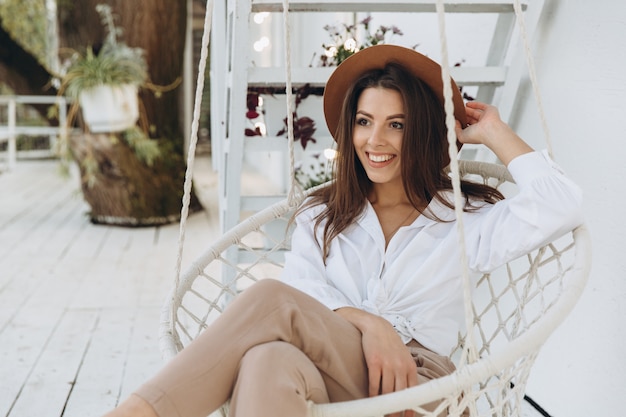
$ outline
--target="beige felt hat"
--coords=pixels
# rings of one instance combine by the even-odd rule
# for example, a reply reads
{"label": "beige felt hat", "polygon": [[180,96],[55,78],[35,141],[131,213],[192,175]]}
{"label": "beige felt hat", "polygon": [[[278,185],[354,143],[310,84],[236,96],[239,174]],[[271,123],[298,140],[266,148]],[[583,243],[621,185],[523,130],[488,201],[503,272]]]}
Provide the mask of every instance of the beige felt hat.
{"label": "beige felt hat", "polygon": [[[366,48],[354,54],[341,63],[331,75],[326,85],[324,93],[324,112],[329,132],[334,135],[338,125],[344,98],[350,86],[363,74],[374,69],[383,69],[388,63],[393,62],[400,64],[411,73],[429,85],[442,103],[444,102],[441,66],[429,58],[409,48],[386,44],[382,44]],[[455,118],[460,121],[462,126],[466,126],[465,106],[459,89],[453,79],[452,82],[454,110]]]}

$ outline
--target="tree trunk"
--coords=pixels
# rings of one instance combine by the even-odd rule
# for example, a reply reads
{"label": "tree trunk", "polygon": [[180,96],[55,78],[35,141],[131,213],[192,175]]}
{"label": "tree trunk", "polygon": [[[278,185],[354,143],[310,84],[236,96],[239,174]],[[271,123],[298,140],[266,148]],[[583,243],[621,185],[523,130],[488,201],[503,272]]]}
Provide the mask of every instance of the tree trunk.
{"label": "tree trunk", "polygon": [[[149,67],[150,81],[157,86],[169,86],[180,81],[182,75],[186,24],[186,0],[84,0],[59,3],[59,19],[60,47],[72,49],[83,52],[87,46],[92,46],[96,49],[102,44],[105,33],[95,6],[104,3],[111,5],[117,27],[123,28],[122,39],[129,46],[142,48],[146,53],[146,59]],[[175,146],[177,152],[182,153],[183,144],[182,107],[182,87],[161,94],[145,89],[140,93],[150,127],[150,137],[159,138],[164,137],[170,139]]]}
{"label": "tree trunk", "polygon": [[[138,161],[132,149],[122,139],[111,142],[108,135],[84,134],[80,140],[72,139],[71,146],[74,157],[80,163],[87,152],[92,152],[98,164],[98,172],[95,183],[91,186],[83,180],[82,186],[84,197],[91,207],[91,217],[94,222],[133,225],[145,225],[175,221],[179,218],[181,205],[185,169],[182,107],[183,93],[180,87],[159,94],[147,89],[140,91],[142,119],[148,122],[150,137],[161,142],[162,158],[151,168]],[[158,86],[171,85],[179,81],[182,74],[186,18],[186,0],[110,0],[105,2],[112,7],[116,25],[123,29],[122,40],[131,47],[139,47],[144,50],[150,76],[150,82]],[[84,0],[79,2],[66,2],[59,12],[61,46],[83,51],[86,46],[100,46],[105,35],[100,19],[94,7],[103,0]],[[200,207],[194,195],[191,209]],[[81,165],[83,175],[85,168]]]}
{"label": "tree trunk", "polygon": [[[96,222],[135,225],[165,223],[179,218],[183,189],[185,168],[182,107],[183,97],[182,88],[178,87],[156,94],[147,88],[140,92],[143,120],[147,122],[149,137],[159,141],[162,157],[150,168],[137,159],[134,153],[121,137],[111,142],[111,135],[84,134],[70,139],[71,150],[83,173],[82,186],[85,198],[92,208],[92,219]],[[58,2],[59,44],[64,57],[69,49],[83,53],[88,46],[98,49],[106,34],[95,6],[102,3],[110,4],[114,15],[116,26],[124,29],[121,38],[128,46],[144,48],[151,81],[154,85],[169,86],[179,81],[182,74],[187,0],[83,0],[67,2]],[[48,83],[53,76],[0,27],[0,76],[18,95],[45,94],[56,94],[56,90]],[[85,158],[88,154],[97,162],[95,183],[87,183]],[[196,197],[192,195],[192,208],[198,206]]]}
{"label": "tree trunk", "polygon": [[[94,134],[71,135],[71,149],[75,159],[80,162],[81,182],[83,196],[91,208],[90,217],[94,223],[113,224],[127,226],[145,226],[170,223],[179,219],[181,197],[176,190],[180,188],[180,181],[164,173],[168,171],[163,160],[151,168],[139,161],[130,147],[117,136],[109,134]],[[97,168],[94,173],[89,170],[89,161],[95,161]],[[198,207],[193,205],[192,210]]]}

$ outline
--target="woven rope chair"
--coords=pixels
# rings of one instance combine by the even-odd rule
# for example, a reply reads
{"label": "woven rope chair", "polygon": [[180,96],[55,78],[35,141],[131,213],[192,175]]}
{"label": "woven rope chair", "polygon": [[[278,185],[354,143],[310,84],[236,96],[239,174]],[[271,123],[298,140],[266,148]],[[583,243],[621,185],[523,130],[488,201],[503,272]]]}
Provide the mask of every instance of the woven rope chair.
{"label": "woven rope chair", "polygon": [[[451,415],[459,416],[468,411],[471,416],[521,416],[525,388],[531,368],[542,345],[573,308],[585,286],[590,268],[590,237],[584,225],[572,232],[481,277],[477,282],[471,296],[466,295],[467,333],[459,334],[458,345],[449,355],[458,367],[453,374],[398,392],[360,400],[328,404],[310,404],[309,416],[352,417],[381,416],[398,411],[412,409],[425,416]],[[163,307],[160,330],[160,346],[166,360],[171,358],[198,336],[227,306],[230,300],[259,279],[277,279],[280,274],[285,251],[289,250],[290,240],[289,220],[295,207],[306,198],[307,193],[291,193],[288,198],[253,215],[225,233],[181,274],[181,259],[190,190],[198,122],[197,111],[193,121],[180,234],[176,281]],[[503,165],[469,161],[456,161],[455,137],[449,137],[451,153],[451,175],[455,181],[465,178],[495,186],[508,196],[517,192],[511,176]],[[199,109],[211,15],[208,2],[196,104]],[[434,401],[440,402],[436,410],[428,412],[423,406]],[[288,73],[287,90],[288,115],[290,99],[289,60],[287,55]],[[290,153],[293,154],[293,129],[290,125]],[[223,416],[228,413],[227,404],[220,411]],[[469,280],[463,277],[468,291]],[[453,114],[447,104],[447,115]]]}
{"label": "woven rope chair", "polygon": [[[540,347],[573,307],[585,285],[590,265],[590,239],[585,227],[579,227],[571,233],[480,278],[476,286],[472,300],[473,326],[479,360],[473,363],[460,363],[466,335],[459,335],[459,344],[451,356],[459,369],[453,374],[404,391],[362,400],[322,405],[311,405],[311,416],[378,416],[405,409],[414,409],[429,417],[440,413],[427,413],[419,407],[435,400],[443,400],[438,411],[447,409],[452,416],[475,403],[477,416],[518,416],[527,379]],[[284,252],[289,250],[289,232],[278,237],[270,232],[277,229],[286,230],[292,211],[289,201],[285,199],[253,215],[226,233],[200,256],[186,271],[164,307],[161,328],[161,348],[166,357],[172,357],[192,340],[221,313],[232,297],[259,279],[278,278]],[[460,170],[463,177],[481,178],[484,182],[497,186],[509,194],[515,192],[510,175],[504,166],[479,162],[461,161]],[[227,250],[239,250],[242,262],[232,263],[227,255]],[[233,281],[222,283],[223,275],[231,276]]]}

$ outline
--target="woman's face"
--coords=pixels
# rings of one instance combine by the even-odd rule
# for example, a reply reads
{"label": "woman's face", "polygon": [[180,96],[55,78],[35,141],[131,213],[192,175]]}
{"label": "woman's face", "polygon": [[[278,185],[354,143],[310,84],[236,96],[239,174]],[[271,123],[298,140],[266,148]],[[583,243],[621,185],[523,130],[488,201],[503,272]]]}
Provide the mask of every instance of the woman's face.
{"label": "woman's face", "polygon": [[357,155],[369,178],[374,184],[402,183],[401,176],[401,151],[405,122],[405,115],[402,97],[396,90],[376,87],[365,89],[361,94],[358,101],[353,136],[353,142]]}

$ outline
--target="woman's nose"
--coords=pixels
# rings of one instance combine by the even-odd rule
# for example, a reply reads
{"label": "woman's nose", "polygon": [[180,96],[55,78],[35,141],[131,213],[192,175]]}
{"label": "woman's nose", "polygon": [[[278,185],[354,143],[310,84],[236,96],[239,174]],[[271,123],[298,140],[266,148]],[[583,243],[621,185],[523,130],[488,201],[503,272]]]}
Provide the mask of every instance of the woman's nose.
{"label": "woman's nose", "polygon": [[370,134],[368,139],[368,143],[373,146],[380,145],[384,144],[385,140],[385,137],[384,130],[382,127],[374,125],[370,131]]}

